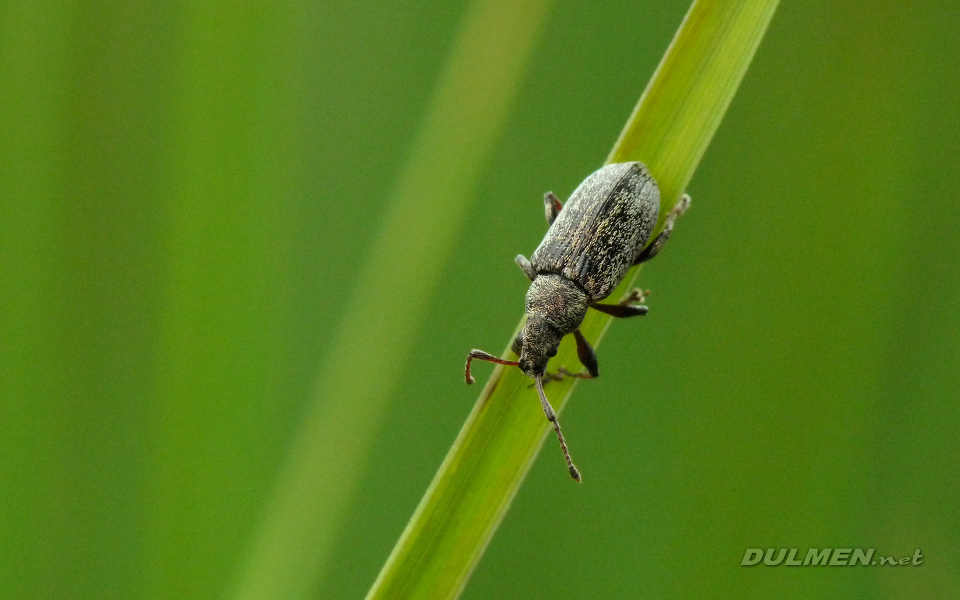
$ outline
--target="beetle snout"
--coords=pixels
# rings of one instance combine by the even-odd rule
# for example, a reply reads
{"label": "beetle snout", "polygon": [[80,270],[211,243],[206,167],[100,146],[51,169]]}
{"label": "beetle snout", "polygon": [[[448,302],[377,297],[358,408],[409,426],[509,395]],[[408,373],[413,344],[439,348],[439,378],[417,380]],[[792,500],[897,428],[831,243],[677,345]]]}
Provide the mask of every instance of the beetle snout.
{"label": "beetle snout", "polygon": [[545,365],[545,360],[543,365],[536,357],[525,356],[521,356],[518,362],[518,366],[520,370],[530,377],[536,377],[537,374],[543,374]]}
{"label": "beetle snout", "polygon": [[521,357],[518,362],[518,366],[520,369],[522,371],[529,374],[532,369],[532,361],[525,357]]}

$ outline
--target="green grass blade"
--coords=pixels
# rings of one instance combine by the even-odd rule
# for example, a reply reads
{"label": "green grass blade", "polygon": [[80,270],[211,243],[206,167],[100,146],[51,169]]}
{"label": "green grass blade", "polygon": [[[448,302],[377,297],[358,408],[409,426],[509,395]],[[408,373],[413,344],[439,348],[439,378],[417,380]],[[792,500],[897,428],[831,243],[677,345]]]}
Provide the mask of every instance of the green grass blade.
{"label": "green grass blade", "polygon": [[[473,410],[368,595],[368,600],[392,598],[454,598],[460,593],[511,502],[550,429],[529,380],[518,369],[496,367]],[[608,162],[640,160],[646,163],[659,183],[663,197],[661,219],[687,185],[749,65],[776,8],[778,0],[703,0],[694,3],[609,157]],[[611,318],[591,310],[581,328],[587,338],[598,343]],[[574,342],[567,338],[551,365],[579,369]],[[551,401],[564,403],[576,383],[575,379],[549,385]],[[567,477],[559,450],[555,449],[558,477]],[[637,273],[634,269],[615,294],[630,288]]]}
{"label": "green grass blade", "polygon": [[[479,0],[468,9],[411,154],[385,212],[383,224],[356,282],[354,295],[346,302],[346,313],[330,346],[334,349],[320,369],[314,403],[298,434],[266,512],[266,517],[241,568],[238,580],[225,597],[240,600],[265,598],[292,599],[307,597],[333,548],[337,530],[357,484],[362,462],[384,413],[384,407],[401,368],[405,351],[423,319],[423,312],[467,209],[471,191],[501,130],[551,1]],[[388,291],[389,310],[382,309]]]}

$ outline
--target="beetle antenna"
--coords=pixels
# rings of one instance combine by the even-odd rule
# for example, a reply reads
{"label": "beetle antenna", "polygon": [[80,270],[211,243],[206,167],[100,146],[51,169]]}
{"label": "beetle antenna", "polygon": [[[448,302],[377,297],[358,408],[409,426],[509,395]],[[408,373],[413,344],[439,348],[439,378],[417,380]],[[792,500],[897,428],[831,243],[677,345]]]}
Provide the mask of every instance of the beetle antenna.
{"label": "beetle antenna", "polygon": [[471,362],[473,359],[477,359],[504,365],[509,366],[517,366],[520,364],[516,361],[511,361],[502,359],[478,349],[472,349],[468,355],[465,367],[465,380],[467,384],[471,384],[475,381],[471,374]]}
{"label": "beetle antenna", "polygon": [[581,482],[581,475],[573,463],[564,440],[557,417],[545,394],[543,389],[542,376],[538,373],[536,376],[536,385],[544,413],[548,419],[553,425],[559,441],[569,471],[572,478],[578,482]]}

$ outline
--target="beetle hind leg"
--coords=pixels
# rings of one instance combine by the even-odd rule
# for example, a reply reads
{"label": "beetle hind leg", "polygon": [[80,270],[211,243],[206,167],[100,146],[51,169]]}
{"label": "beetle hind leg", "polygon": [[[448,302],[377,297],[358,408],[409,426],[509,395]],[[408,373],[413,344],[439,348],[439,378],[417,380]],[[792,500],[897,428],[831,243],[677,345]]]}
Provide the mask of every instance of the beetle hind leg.
{"label": "beetle hind leg", "polygon": [[656,239],[643,250],[638,255],[632,264],[636,265],[648,261],[657,255],[671,236],[677,218],[685,212],[689,207],[691,203],[691,197],[687,194],[683,194],[668,214],[663,229]]}
{"label": "beetle hind leg", "polygon": [[552,192],[547,192],[544,196],[545,214],[548,225],[552,225],[562,208],[562,204],[555,194]]}

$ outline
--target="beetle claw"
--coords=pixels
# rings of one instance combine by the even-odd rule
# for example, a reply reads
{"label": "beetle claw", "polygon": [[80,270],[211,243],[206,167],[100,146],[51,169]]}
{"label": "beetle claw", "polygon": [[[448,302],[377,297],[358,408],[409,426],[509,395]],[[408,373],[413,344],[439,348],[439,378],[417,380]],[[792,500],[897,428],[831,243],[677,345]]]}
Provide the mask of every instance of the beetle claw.
{"label": "beetle claw", "polygon": [[643,290],[639,288],[635,288],[625,295],[618,303],[620,306],[636,303],[642,304],[651,294],[651,290]]}

